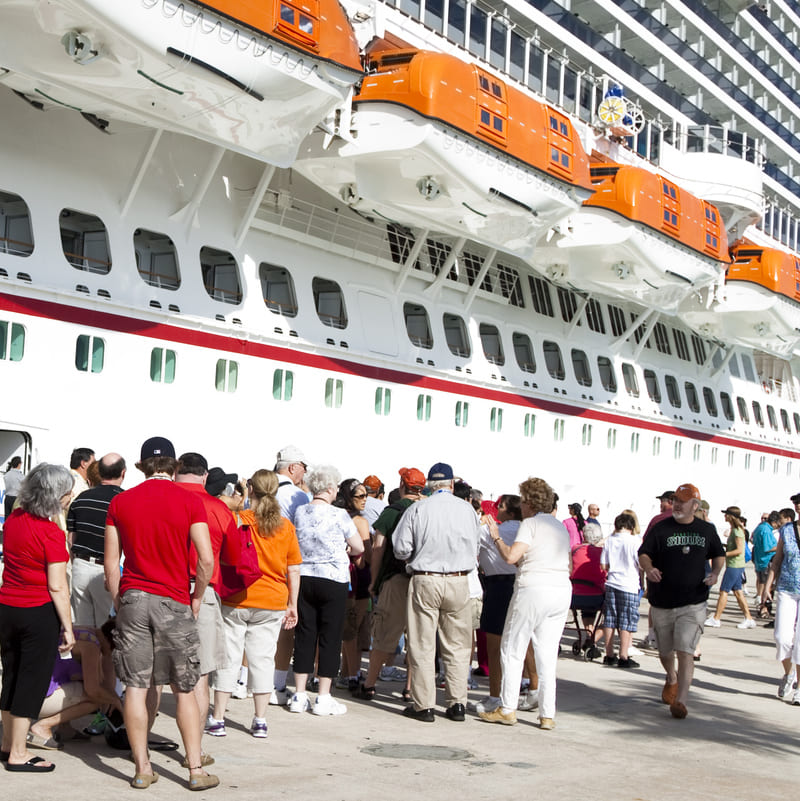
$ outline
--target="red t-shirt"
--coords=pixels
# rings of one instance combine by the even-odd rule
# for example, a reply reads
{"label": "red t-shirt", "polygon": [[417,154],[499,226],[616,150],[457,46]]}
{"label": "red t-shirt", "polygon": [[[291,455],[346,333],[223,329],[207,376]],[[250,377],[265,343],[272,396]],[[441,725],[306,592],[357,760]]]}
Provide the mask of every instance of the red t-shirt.
{"label": "red t-shirt", "polygon": [[[220,500],[208,494],[202,484],[189,482],[181,482],[176,485],[197,496],[201,501],[206,511],[214,559],[214,567],[210,584],[217,590],[220,578],[220,554],[225,564],[237,564],[239,559],[239,540],[237,527],[230,509]],[[193,579],[196,575],[197,554],[193,544],[190,553],[190,574]]]}
{"label": "red t-shirt", "polygon": [[602,548],[591,544],[585,543],[572,550],[573,570],[571,577],[574,593],[578,595],[599,595],[604,592],[605,574],[601,568],[600,558],[602,554]]}
{"label": "red t-shirt", "polygon": [[120,586],[120,595],[131,589],[139,589],[152,594],[167,597],[188,605],[190,601],[189,585],[190,573],[190,526],[195,523],[208,521],[202,501],[196,495],[186,492],[170,480],[151,478],[113,498],[108,510],[107,523],[116,527],[125,558]]}
{"label": "red t-shirt", "polygon": [[6,521],[3,532],[4,568],[0,590],[0,603],[16,607],[39,607],[51,602],[47,581],[47,565],[51,563],[68,562],[69,556],[66,545],[65,533],[49,519],[37,517],[17,508]]}

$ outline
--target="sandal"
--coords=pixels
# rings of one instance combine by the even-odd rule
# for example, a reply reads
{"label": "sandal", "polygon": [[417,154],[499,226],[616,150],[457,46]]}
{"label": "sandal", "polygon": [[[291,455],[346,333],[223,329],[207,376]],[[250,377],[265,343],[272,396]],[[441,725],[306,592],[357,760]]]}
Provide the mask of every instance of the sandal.
{"label": "sandal", "polygon": [[134,777],[130,782],[130,786],[135,789],[146,789],[158,781],[158,774],[154,772],[150,773],[136,773]]}
{"label": "sandal", "polygon": [[14,763],[6,762],[5,767],[7,771],[16,772],[30,772],[37,773],[50,772],[55,770],[55,764],[48,763],[41,757],[35,756],[24,763]]}
{"label": "sandal", "polygon": [[213,788],[219,785],[219,778],[215,775],[204,773],[202,774],[190,775],[188,783],[188,789],[195,791],[200,791]]}
{"label": "sandal", "polygon": [[351,693],[352,697],[364,700],[371,701],[375,697],[376,691],[376,687],[366,687],[362,681]]}
{"label": "sandal", "polygon": [[407,703],[412,703],[412,698],[411,691],[404,688],[401,694],[402,700]]}

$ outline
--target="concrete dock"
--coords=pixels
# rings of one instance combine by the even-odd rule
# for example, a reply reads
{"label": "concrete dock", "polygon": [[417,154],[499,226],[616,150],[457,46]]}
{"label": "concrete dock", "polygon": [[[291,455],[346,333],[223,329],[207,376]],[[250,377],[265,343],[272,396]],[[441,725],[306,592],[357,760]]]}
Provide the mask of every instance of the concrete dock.
{"label": "concrete dock", "polygon": [[[775,659],[772,628],[736,629],[742,613],[730,603],[719,629],[705,629],[686,720],[674,720],[659,698],[665,676],[654,650],[635,657],[642,667],[628,671],[573,657],[574,630],[566,629],[558,669],[558,711],[555,731],[539,731],[535,712],[521,712],[516,727],[484,723],[471,711],[463,723],[448,721],[441,706],[433,725],[403,718],[399,683],[380,682],[373,702],[352,700],[344,690],[336,694],[349,707],[346,716],[324,718],[270,706],[268,740],[255,740],[248,732],[253,710],[251,700],[232,700],[224,738],[204,737],[203,746],[217,761],[209,770],[221,777],[220,787],[207,792],[207,798],[353,801],[384,799],[446,800],[509,799],[648,801],[743,799],[796,799],[800,782],[800,708],[776,699],[782,669]],[[14,801],[78,801],[134,795],[128,784],[134,770],[126,752],[110,750],[101,736],[89,742],[69,742],[61,752],[37,752],[58,764],[54,773],[39,775],[4,773],[2,797]],[[151,754],[160,781],[144,792],[163,801],[187,797],[187,771],[180,768],[181,751]],[[177,741],[173,699],[167,692],[153,733]],[[480,689],[469,692],[471,703],[487,696],[487,679],[479,679]],[[645,602],[639,633],[646,631]]]}

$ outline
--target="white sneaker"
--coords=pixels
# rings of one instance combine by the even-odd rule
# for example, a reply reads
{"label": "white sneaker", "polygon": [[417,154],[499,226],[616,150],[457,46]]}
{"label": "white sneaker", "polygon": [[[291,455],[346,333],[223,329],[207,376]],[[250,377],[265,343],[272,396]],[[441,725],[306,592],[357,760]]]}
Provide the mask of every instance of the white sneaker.
{"label": "white sneaker", "polygon": [[475,704],[475,710],[478,714],[485,713],[489,713],[502,706],[501,699],[488,696],[485,700]]}
{"label": "white sneaker", "polygon": [[280,690],[276,689],[273,689],[270,695],[269,701],[269,705],[285,706],[289,703],[292,697],[290,693],[285,688]]}
{"label": "white sneaker", "polygon": [[793,695],[791,702],[791,704],[796,706],[800,706],[800,690],[796,690]]}
{"label": "white sneaker", "polygon": [[704,626],[709,627],[715,628],[719,628],[721,625],[720,621],[718,620],[712,615],[707,618],[704,623]]}
{"label": "white sneaker", "polygon": [[345,705],[338,702],[329,694],[318,696],[312,710],[313,714],[322,716],[327,715],[343,715],[348,711]]}
{"label": "white sneaker", "polygon": [[539,691],[529,689],[525,696],[520,696],[518,704],[518,710],[523,711],[529,711],[538,708],[539,704]]}
{"label": "white sneaker", "polygon": [[630,645],[628,649],[628,656],[640,656],[644,655],[644,652],[638,648],[632,645]]}
{"label": "white sneaker", "polygon": [[301,692],[293,695],[289,704],[289,711],[293,713],[302,713],[308,710],[310,707],[309,699],[305,692]]}
{"label": "white sneaker", "polygon": [[751,594],[747,588],[743,588],[742,591],[743,595],[748,596]]}
{"label": "white sneaker", "polygon": [[737,624],[737,629],[751,629],[756,628],[756,622],[752,618],[748,618]]}
{"label": "white sneaker", "polygon": [[791,694],[795,686],[795,674],[793,670],[791,673],[785,675],[781,681],[777,694],[777,697],[788,701]]}
{"label": "white sneaker", "polygon": [[237,681],[231,694],[232,697],[236,699],[246,699],[248,695],[247,685],[245,683]]}
{"label": "white sneaker", "polygon": [[252,722],[250,731],[253,738],[266,739],[268,736],[268,729],[266,720],[258,721],[255,717]]}

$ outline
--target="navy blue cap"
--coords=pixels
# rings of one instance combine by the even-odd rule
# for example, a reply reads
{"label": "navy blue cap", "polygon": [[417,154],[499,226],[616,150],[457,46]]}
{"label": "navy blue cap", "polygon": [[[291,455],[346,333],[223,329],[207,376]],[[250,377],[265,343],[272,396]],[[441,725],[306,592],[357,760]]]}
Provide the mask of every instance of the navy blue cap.
{"label": "navy blue cap", "polygon": [[141,448],[141,453],[140,460],[143,461],[149,458],[160,456],[175,458],[176,454],[173,444],[167,439],[163,437],[151,437],[144,442]]}
{"label": "navy blue cap", "polygon": [[428,475],[428,481],[440,481],[453,480],[454,476],[452,468],[449,464],[443,463],[435,463],[430,469]]}

